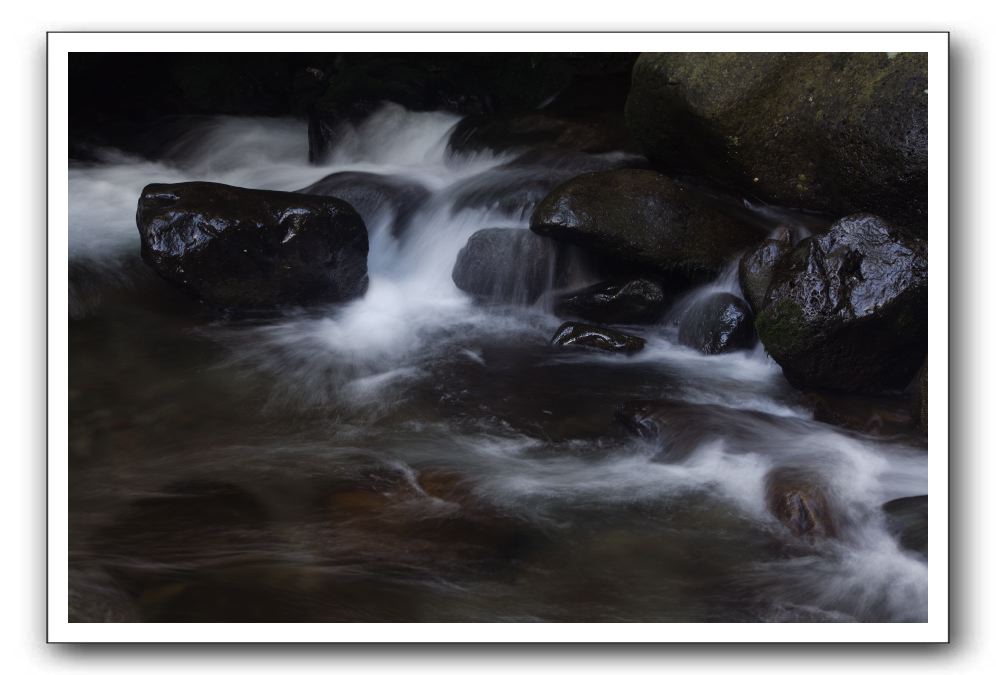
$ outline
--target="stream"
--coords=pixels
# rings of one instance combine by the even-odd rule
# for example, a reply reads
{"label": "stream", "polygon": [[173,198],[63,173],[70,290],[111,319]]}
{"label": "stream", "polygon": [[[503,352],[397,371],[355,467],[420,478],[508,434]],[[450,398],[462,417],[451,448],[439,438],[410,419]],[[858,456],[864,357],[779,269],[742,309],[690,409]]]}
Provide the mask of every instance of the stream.
{"label": "stream", "polygon": [[[555,349],[548,342],[562,320],[551,313],[548,294],[529,307],[475,304],[450,278],[456,256],[472,233],[486,227],[528,227],[529,200],[513,210],[486,197],[516,154],[452,155],[446,141],[459,117],[387,106],[347,133],[324,166],[309,165],[304,121],[227,117],[203,118],[173,139],[157,162],[105,150],[95,162],[70,164],[70,619],[76,621],[586,621],[591,622],[926,621],[927,561],[897,543],[880,506],[895,498],[927,494],[926,439],[912,430],[867,434],[816,421],[763,348],[710,357],[677,344],[675,321],[682,302],[658,325],[624,327],[648,342],[635,356]],[[178,294],[141,263],[134,208],[146,183],[206,180],[253,188],[298,191],[335,172],[375,174],[422,187],[424,195],[399,233],[391,203],[356,204],[370,231],[369,290],[349,304],[219,315]],[[833,503],[839,536],[812,540],[794,537],[765,506],[765,480],[772,470],[797,470],[818,478]],[[618,405],[634,399],[667,399],[676,422],[658,438],[637,437],[615,419]],[[523,176],[580,173],[585,167],[539,159],[520,170]],[[707,287],[741,294],[732,270]],[[575,286],[598,281],[580,270]]]}

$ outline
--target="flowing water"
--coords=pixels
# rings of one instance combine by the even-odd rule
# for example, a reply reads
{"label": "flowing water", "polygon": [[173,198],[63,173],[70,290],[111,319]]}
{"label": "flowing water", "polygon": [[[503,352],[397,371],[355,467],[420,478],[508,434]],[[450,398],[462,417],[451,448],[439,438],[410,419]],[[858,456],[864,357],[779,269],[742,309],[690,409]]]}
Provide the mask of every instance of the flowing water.
{"label": "flowing water", "polygon": [[[457,117],[387,107],[347,134],[327,166],[309,166],[303,122],[219,117],[198,122],[155,163],[107,151],[99,162],[70,166],[70,618],[86,621],[925,621],[927,561],[902,548],[887,530],[880,506],[889,499],[927,493],[926,441],[914,433],[864,434],[815,421],[763,350],[709,357],[677,345],[673,322],[625,329],[647,338],[647,349],[633,356],[555,350],[547,343],[560,321],[547,311],[548,297],[529,307],[478,306],[454,286],[450,274],[458,252],[473,232],[484,227],[527,227],[532,197],[505,205],[511,156],[450,156],[445,146]],[[333,172],[370,173],[426,188],[406,228],[396,231],[396,210],[388,203],[357,204],[370,228],[369,291],[348,305],[230,315],[212,314],[160,282],[140,261],[134,215],[138,196],[145,183],[202,180],[277,190],[301,190]],[[825,487],[840,526],[837,538],[799,539],[769,513],[765,504],[765,476],[779,467],[805,471]],[[656,439],[635,437],[615,421],[616,407],[631,399],[668,399],[676,412],[673,428]],[[540,159],[517,167],[513,184],[535,184],[587,170],[586,161]],[[731,272],[707,287],[739,292]],[[675,306],[678,314],[705,291],[699,288]]]}

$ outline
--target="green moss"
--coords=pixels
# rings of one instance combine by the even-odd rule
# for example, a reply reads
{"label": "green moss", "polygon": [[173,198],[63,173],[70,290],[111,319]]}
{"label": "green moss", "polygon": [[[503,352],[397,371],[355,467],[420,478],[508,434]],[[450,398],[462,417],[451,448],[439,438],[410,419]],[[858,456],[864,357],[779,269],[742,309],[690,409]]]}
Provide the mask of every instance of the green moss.
{"label": "green moss", "polygon": [[762,342],[769,351],[774,354],[798,353],[806,349],[811,333],[805,328],[806,324],[804,313],[798,304],[787,298],[783,298],[768,306],[756,319],[756,330]]}

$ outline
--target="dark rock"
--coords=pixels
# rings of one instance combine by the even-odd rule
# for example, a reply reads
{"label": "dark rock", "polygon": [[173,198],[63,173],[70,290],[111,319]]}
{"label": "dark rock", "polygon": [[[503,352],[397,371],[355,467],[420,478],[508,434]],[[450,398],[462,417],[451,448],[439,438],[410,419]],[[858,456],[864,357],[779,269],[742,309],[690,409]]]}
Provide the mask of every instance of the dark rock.
{"label": "dark rock", "polygon": [[521,218],[530,214],[538,203],[555,187],[570,177],[562,172],[552,171],[537,171],[532,168],[508,167],[500,167],[492,171],[487,171],[464,179],[451,188],[454,195],[452,206],[453,213],[468,209],[496,210],[511,217]]}
{"label": "dark rock", "polygon": [[704,206],[691,191],[671,179],[652,171],[635,169],[618,170],[581,175],[554,189],[536,208],[531,217],[531,228],[537,233],[571,242],[594,253],[627,265],[650,268],[666,275],[688,281],[701,281],[715,276],[734,253],[762,238],[760,231],[732,220]]}
{"label": "dark rock", "polygon": [[395,238],[402,237],[414,215],[429,197],[429,190],[421,184],[395,176],[355,171],[347,171],[332,174],[299,191],[300,193],[333,197],[343,200],[355,208],[368,225],[374,223],[386,212],[390,218],[390,231]]}
{"label": "dark rock", "polygon": [[571,149],[588,153],[603,153],[633,149],[622,116],[612,115],[592,115],[580,117],[567,117],[536,111],[511,114],[498,114],[467,117],[457,124],[450,138],[448,147],[452,151],[461,153],[487,151],[503,152],[523,147],[544,146]]}
{"label": "dark rock", "polygon": [[558,281],[558,256],[560,249],[556,242],[538,236],[525,228],[488,228],[474,233],[459,253],[451,275],[457,287],[478,299],[523,304],[532,304],[547,290],[555,286]]}
{"label": "dark rock", "polygon": [[[338,54],[327,78],[328,86],[312,107],[309,122],[310,153],[313,161],[322,161],[336,141],[342,123],[356,123],[385,102],[392,102],[416,111],[439,110],[468,115],[535,111],[546,102],[554,112],[562,109],[557,100],[562,96],[568,112],[589,114],[609,110],[620,110],[622,97],[628,89],[629,75],[634,58],[632,54],[499,53],[480,52],[455,55],[442,53],[418,53]],[[591,92],[585,85],[593,82],[602,89]]]}
{"label": "dark rock", "polygon": [[793,248],[788,241],[769,239],[758,244],[744,253],[740,260],[738,271],[739,284],[742,292],[752,310],[756,313],[763,308],[766,295],[777,262]]}
{"label": "dark rock", "polygon": [[913,396],[912,400],[913,410],[913,415],[918,428],[926,434],[928,430],[928,384],[927,361],[925,360],[913,383]]}
{"label": "dark rock", "polygon": [[887,527],[897,538],[902,546],[926,557],[928,546],[928,497],[924,495],[897,499],[887,502],[882,508],[886,515]]}
{"label": "dark rock", "polygon": [[750,309],[742,299],[730,293],[721,292],[712,294],[695,303],[682,318],[679,330],[679,342],[707,354],[719,354],[752,347],[755,342],[755,333]]}
{"label": "dark rock", "polygon": [[554,313],[558,316],[580,318],[589,321],[608,324],[622,323],[640,324],[656,322],[662,315],[666,305],[667,298],[662,285],[655,281],[646,279],[637,279],[623,282],[604,282],[559,295],[554,301]]}
{"label": "dark rock", "polygon": [[644,339],[606,328],[574,322],[568,322],[560,325],[550,343],[562,347],[584,347],[617,352],[632,353],[642,350],[645,345]]}
{"label": "dark rock", "polygon": [[164,278],[211,305],[222,307],[257,307],[277,304],[349,300],[363,294],[368,284],[366,261],[369,243],[363,220],[349,204],[334,198],[270,191],[244,189],[215,183],[195,182],[168,185],[155,183],[146,187],[139,200],[137,218],[143,260]]}
{"label": "dark rock", "polygon": [[769,473],[766,480],[766,501],[769,511],[795,535],[810,537],[835,537],[838,533],[830,501],[826,492],[816,479],[799,470],[780,468]]}
{"label": "dark rock", "polygon": [[850,393],[844,394],[822,391],[810,391],[800,396],[800,402],[813,413],[814,420],[868,434],[881,435],[892,435],[908,433],[913,425],[913,419],[909,412],[907,400],[903,397],[893,396],[876,396]]}
{"label": "dark rock", "polygon": [[922,362],[927,348],[927,256],[926,243],[874,216],[861,214],[841,219],[825,234],[804,240],[777,264],[767,296],[767,303],[756,319],[757,332],[768,353],[780,364],[787,379],[795,386],[847,391],[880,391],[905,388]]}
{"label": "dark rock", "polygon": [[781,204],[827,211],[839,215],[868,209],[908,224],[926,237],[927,171],[927,54],[907,53],[891,56],[881,53],[650,53],[641,55],[636,63],[625,115],[634,137],[656,165],[669,170],[696,171],[753,189],[761,197]]}

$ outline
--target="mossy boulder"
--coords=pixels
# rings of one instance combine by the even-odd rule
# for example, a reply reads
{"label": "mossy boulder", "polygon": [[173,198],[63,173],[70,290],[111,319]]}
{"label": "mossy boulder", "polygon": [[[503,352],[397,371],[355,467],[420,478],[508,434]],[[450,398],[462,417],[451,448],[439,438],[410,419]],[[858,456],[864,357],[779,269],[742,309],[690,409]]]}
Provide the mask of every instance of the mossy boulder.
{"label": "mossy boulder", "polygon": [[557,329],[550,343],[556,346],[574,348],[578,347],[612,352],[633,353],[642,350],[645,345],[645,339],[603,327],[575,322],[568,322],[563,324]]}
{"label": "mossy boulder", "polygon": [[803,240],[776,264],[765,306],[756,316],[756,331],[769,354],[780,364],[787,379],[795,386],[844,391],[882,391],[902,389],[907,385],[925,357],[927,342],[927,243],[875,216],[860,214],[840,219],[825,234]]}
{"label": "mossy boulder", "polygon": [[667,170],[695,171],[739,185],[768,200],[786,205],[822,210],[839,216],[868,209],[905,223],[926,237],[927,179],[927,55],[919,53],[742,53],[649,53],[640,55],[635,65],[625,116],[635,139],[656,165]]}
{"label": "mossy boulder", "polygon": [[682,318],[679,329],[679,342],[706,354],[719,354],[750,348],[755,344],[756,340],[751,310],[744,300],[730,293],[719,292],[708,295],[692,305]]}
{"label": "mossy boulder", "polygon": [[786,240],[769,239],[759,243],[744,253],[740,260],[738,268],[738,279],[741,291],[751,308],[755,313],[763,309],[768,288],[777,262],[792,250],[791,244]]}
{"label": "mossy boulder", "polygon": [[737,252],[763,238],[759,230],[714,211],[692,190],[658,172],[642,169],[619,169],[611,171],[582,174],[557,187],[538,205],[531,216],[530,227],[536,233],[573,243],[593,254],[630,268],[643,268],[686,283],[713,278]]}

